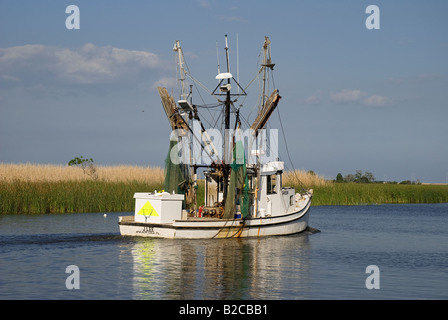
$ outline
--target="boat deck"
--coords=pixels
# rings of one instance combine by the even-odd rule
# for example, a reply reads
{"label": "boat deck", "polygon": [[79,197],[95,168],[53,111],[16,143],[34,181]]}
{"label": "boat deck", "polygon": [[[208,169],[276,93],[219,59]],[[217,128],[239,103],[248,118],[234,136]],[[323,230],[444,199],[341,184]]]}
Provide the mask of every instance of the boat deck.
{"label": "boat deck", "polygon": [[[212,222],[233,221],[236,220],[242,220],[241,218],[229,219],[214,218],[208,217],[188,217],[187,219],[177,220],[175,221],[179,221],[198,222],[205,222],[203,221]],[[124,223],[131,223],[135,222],[134,216],[122,216],[121,218],[121,222]]]}

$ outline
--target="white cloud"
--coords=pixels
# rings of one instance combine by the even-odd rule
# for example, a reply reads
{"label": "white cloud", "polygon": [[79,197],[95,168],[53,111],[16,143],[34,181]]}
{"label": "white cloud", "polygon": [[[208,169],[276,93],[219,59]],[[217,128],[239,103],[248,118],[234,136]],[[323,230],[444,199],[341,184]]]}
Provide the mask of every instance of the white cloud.
{"label": "white cloud", "polygon": [[1,77],[3,80],[15,82],[16,81],[20,81],[20,79],[14,76],[6,74],[2,75],[1,76]]}
{"label": "white cloud", "polygon": [[342,104],[347,103],[357,102],[361,100],[368,93],[358,90],[351,90],[345,89],[341,91],[338,91],[340,92],[330,94],[330,97],[333,102]]}
{"label": "white cloud", "polygon": [[392,101],[389,97],[383,96],[374,95],[370,96],[363,101],[366,105],[378,107],[387,106],[391,105]]}
{"label": "white cloud", "polygon": [[210,6],[210,1],[206,0],[200,0],[199,3],[200,7],[207,8],[211,7]]}
{"label": "white cloud", "polygon": [[89,43],[77,49],[62,48],[40,45],[26,45],[0,49],[0,68],[3,80],[21,80],[36,76],[41,79],[54,80],[58,81],[62,80],[69,83],[81,83],[86,84],[97,83],[117,79],[131,77],[140,72],[144,72],[150,69],[164,68],[163,62],[156,54],[149,52],[123,49],[110,46],[106,46],[100,47]]}
{"label": "white cloud", "polygon": [[43,45],[25,45],[23,46],[18,46],[2,49],[4,48],[0,48],[0,62],[2,65],[9,63],[13,63],[19,61],[25,61],[33,56],[42,54],[46,47]]}
{"label": "white cloud", "polygon": [[368,93],[360,90],[352,90],[346,89],[335,93],[329,94],[332,101],[338,104],[347,104],[356,103],[368,106],[379,107],[388,106],[393,105],[394,99],[386,96],[376,95],[368,95]]}
{"label": "white cloud", "polygon": [[321,98],[319,96],[313,95],[308,97],[304,100],[304,102],[305,104],[310,105],[319,105],[321,102]]}

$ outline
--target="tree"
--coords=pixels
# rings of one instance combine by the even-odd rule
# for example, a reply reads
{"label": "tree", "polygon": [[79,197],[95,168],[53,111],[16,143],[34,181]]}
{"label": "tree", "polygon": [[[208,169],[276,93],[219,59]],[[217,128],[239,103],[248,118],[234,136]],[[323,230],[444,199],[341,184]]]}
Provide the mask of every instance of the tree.
{"label": "tree", "polygon": [[76,157],[68,162],[68,166],[73,166],[81,168],[84,174],[90,177],[94,180],[96,181],[98,178],[97,170],[93,162],[94,162],[92,158],[88,159],[83,158],[83,156],[79,156],[81,157]]}
{"label": "tree", "polygon": [[356,170],[356,172],[354,176],[354,182],[360,183],[363,182],[363,175],[361,170]]}
{"label": "tree", "polygon": [[344,177],[344,182],[366,183],[371,183],[375,181],[375,178],[373,174],[374,173],[368,172],[363,173],[361,170],[356,170],[356,173],[354,174],[349,174]]}
{"label": "tree", "polygon": [[354,182],[355,180],[355,176],[352,174],[348,174],[344,177],[344,181],[347,182]]}
{"label": "tree", "polygon": [[341,173],[338,173],[336,177],[336,180],[334,180],[338,183],[343,183],[344,181],[344,179]]}
{"label": "tree", "polygon": [[366,183],[371,183],[375,181],[375,177],[374,177],[373,173],[369,172],[365,172],[363,176],[363,180],[364,179]]}

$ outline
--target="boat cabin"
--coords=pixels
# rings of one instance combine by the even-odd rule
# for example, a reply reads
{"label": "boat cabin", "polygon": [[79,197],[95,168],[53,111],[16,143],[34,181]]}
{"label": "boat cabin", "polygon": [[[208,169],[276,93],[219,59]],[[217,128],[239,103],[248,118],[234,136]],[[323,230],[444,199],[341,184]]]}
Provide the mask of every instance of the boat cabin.
{"label": "boat cabin", "polygon": [[[250,202],[249,217],[266,217],[280,215],[287,213],[294,209],[295,203],[295,189],[290,187],[282,187],[282,176],[284,168],[284,161],[272,161],[260,166],[259,178],[260,182],[257,196],[254,191],[250,192]],[[205,203],[203,216],[214,216],[219,215],[219,208],[224,196],[224,188],[223,177],[219,170],[205,172]],[[249,186],[249,190],[255,190],[257,176],[252,166],[248,165],[247,170]],[[238,192],[236,192],[236,202],[237,214],[239,210],[239,205]]]}
{"label": "boat cabin", "polygon": [[291,187],[282,187],[282,176],[284,168],[284,161],[273,161],[262,165],[260,172],[260,188],[258,196],[258,214],[253,215],[257,217],[284,215],[294,209],[295,205],[295,189]]}

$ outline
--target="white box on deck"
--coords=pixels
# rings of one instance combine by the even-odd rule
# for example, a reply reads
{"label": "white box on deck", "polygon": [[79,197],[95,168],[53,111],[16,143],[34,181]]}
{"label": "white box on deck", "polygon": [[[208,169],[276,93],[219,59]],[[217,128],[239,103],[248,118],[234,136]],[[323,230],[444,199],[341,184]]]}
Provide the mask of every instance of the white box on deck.
{"label": "white box on deck", "polygon": [[134,193],[135,203],[135,222],[162,223],[171,223],[175,220],[180,220],[182,217],[182,200],[184,199],[184,195],[166,193],[166,192],[160,193]]}

